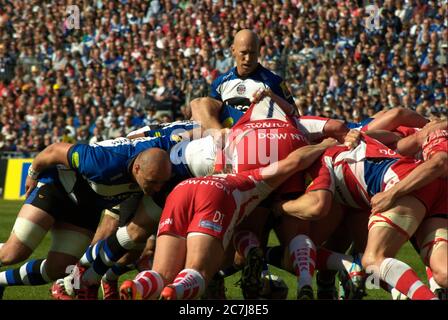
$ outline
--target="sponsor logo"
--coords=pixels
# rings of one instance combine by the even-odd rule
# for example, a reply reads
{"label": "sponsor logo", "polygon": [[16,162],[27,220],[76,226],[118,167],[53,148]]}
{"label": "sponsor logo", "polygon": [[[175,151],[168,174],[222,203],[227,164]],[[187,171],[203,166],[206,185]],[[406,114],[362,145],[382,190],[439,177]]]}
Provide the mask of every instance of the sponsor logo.
{"label": "sponsor logo", "polygon": [[174,142],[178,143],[182,141],[182,137],[178,135],[174,134],[171,135],[171,140]]}
{"label": "sponsor logo", "polygon": [[255,122],[253,123],[248,123],[244,125],[247,128],[257,129],[260,128],[282,128],[291,126],[287,123],[271,122]]}
{"label": "sponsor logo", "polygon": [[71,158],[72,163],[72,167],[74,168],[78,168],[79,166],[79,154],[78,152],[74,152],[72,155],[72,160]]}
{"label": "sponsor logo", "polygon": [[225,194],[230,194],[230,190],[226,188],[226,187],[223,183],[210,179],[203,179],[191,178],[193,179],[188,179],[178,184],[178,186],[182,186],[187,184],[190,185],[209,185],[214,187],[220,190],[222,190],[227,193]]}
{"label": "sponsor logo", "polygon": [[166,225],[172,225],[173,223],[173,219],[171,218],[166,218],[166,219],[160,222],[159,225],[159,229],[161,229]]}
{"label": "sponsor logo", "polygon": [[231,117],[229,117],[225,119],[222,123],[223,127],[227,128],[231,128],[232,127],[234,123],[234,119]]}
{"label": "sponsor logo", "polygon": [[216,223],[209,221],[205,220],[201,220],[199,224],[199,226],[203,228],[212,230],[219,233],[220,232],[222,231],[222,226]]}

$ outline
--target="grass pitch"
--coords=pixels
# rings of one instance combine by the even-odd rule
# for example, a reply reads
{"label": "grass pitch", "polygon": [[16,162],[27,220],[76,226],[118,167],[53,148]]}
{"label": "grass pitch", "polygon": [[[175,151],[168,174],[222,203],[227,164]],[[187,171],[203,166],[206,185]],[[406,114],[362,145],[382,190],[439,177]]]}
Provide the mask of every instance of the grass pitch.
{"label": "grass pitch", "polygon": [[[11,300],[42,300],[51,299],[49,292],[50,285],[39,286],[10,287],[5,290],[4,299]],[[9,236],[17,214],[22,204],[22,201],[12,201],[0,200],[0,242],[5,242]],[[399,252],[398,258],[409,264],[426,283],[425,269],[418,255],[408,243]],[[241,291],[237,283],[240,277],[239,273],[225,279],[225,282],[227,290],[226,294],[228,299],[242,299]],[[295,299],[296,291],[296,280],[294,276],[289,273],[271,266],[270,270],[275,274],[281,277],[285,281],[289,288],[288,299]],[[50,237],[48,234],[44,240],[35,251],[31,258],[44,258],[50,246]],[[363,299],[390,299],[390,295],[382,290],[368,290],[368,296]],[[130,272],[120,278],[121,281],[132,278],[137,272]],[[270,241],[270,245],[276,245],[278,242],[275,236],[271,234]],[[8,267],[3,267],[1,271],[6,270]],[[20,265],[12,266],[19,267]]]}

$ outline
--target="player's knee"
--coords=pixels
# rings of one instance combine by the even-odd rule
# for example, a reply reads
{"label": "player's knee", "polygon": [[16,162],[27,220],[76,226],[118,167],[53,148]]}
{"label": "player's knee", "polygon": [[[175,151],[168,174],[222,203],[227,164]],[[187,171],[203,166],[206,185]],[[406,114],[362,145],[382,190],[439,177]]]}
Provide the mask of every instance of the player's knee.
{"label": "player's knee", "polygon": [[10,265],[18,263],[28,259],[31,254],[31,251],[24,248],[22,249],[11,248],[6,245],[2,247],[2,250],[0,250],[0,261],[2,265]]}
{"label": "player's knee", "polygon": [[442,264],[441,266],[436,266],[431,268],[434,280],[435,280],[437,284],[444,288],[448,288],[448,269],[446,265]]}
{"label": "player's knee", "polygon": [[126,230],[128,234],[130,239],[135,243],[139,243],[146,242],[148,238],[150,235],[149,231],[136,224],[130,223],[126,228]]}

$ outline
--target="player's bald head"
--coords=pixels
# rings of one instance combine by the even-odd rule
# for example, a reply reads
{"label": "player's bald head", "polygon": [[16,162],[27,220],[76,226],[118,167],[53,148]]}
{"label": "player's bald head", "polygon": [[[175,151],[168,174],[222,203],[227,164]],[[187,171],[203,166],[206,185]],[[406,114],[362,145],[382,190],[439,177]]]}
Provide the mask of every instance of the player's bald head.
{"label": "player's bald head", "polygon": [[232,53],[235,59],[237,67],[238,74],[245,77],[252,73],[257,67],[258,63],[259,51],[259,40],[257,35],[252,31],[248,29],[241,30],[235,35],[234,40],[232,47]]}
{"label": "player's bald head", "polygon": [[251,30],[247,29],[243,29],[243,30],[238,31],[234,38],[233,46],[240,46],[242,45],[249,46],[254,49],[258,51],[259,47],[259,39],[256,33]]}
{"label": "player's bald head", "polygon": [[159,191],[162,185],[167,181],[168,181],[171,175],[171,162],[167,152],[158,148],[150,148],[140,153],[135,160],[132,171],[137,182],[142,189],[146,194],[150,194],[155,191]]}
{"label": "player's bald head", "polygon": [[140,153],[137,158],[139,162],[143,165],[147,166],[156,165],[159,163],[164,163],[162,162],[168,161],[169,163],[169,158],[167,152],[159,148],[150,148]]}

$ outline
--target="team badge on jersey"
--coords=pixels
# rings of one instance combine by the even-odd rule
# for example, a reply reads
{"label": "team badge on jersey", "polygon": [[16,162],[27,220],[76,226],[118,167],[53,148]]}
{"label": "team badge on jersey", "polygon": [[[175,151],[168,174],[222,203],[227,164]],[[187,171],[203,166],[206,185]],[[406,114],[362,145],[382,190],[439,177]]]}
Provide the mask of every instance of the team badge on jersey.
{"label": "team badge on jersey", "polygon": [[236,89],[236,90],[239,95],[243,95],[246,91],[246,86],[243,84],[239,84]]}

